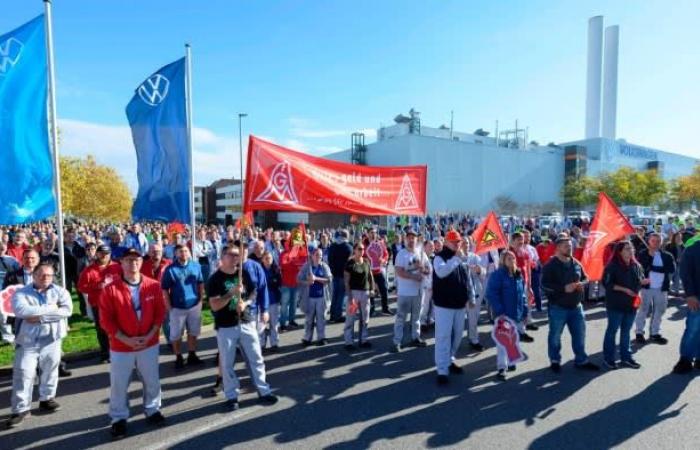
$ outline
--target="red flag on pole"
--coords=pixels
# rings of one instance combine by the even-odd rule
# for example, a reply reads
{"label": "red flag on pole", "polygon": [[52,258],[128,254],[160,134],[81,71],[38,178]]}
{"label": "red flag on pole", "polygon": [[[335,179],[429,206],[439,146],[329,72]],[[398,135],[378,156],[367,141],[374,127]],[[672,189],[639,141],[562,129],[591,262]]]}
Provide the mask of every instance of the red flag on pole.
{"label": "red flag on pole", "polygon": [[236,220],[235,224],[235,228],[240,229],[246,228],[247,227],[253,224],[254,222],[252,211],[248,211],[243,214],[240,218]]}
{"label": "red flag on pole", "polygon": [[493,250],[504,248],[508,247],[508,242],[503,232],[499,222],[494,212],[492,210],[483,222],[482,221],[472,234],[476,245],[475,253],[480,254]]}
{"label": "red flag on pole", "polygon": [[312,212],[333,212],[366,215],[424,215],[426,210],[427,166],[386,167],[357,165],[312,156],[268,142],[250,135],[243,211],[266,210]]}
{"label": "red flag on pole", "polygon": [[590,281],[598,281],[602,278],[605,262],[604,256],[606,247],[611,243],[621,239],[629,235],[634,233],[634,228],[611,199],[605,193],[601,192],[595,215],[584,250],[581,263]]}

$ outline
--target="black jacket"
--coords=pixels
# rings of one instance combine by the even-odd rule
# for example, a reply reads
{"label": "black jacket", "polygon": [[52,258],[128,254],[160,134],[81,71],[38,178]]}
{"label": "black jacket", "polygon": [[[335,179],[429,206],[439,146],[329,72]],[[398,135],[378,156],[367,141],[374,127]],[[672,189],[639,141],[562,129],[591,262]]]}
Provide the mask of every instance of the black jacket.
{"label": "black jacket", "polygon": [[576,259],[572,258],[570,262],[566,263],[562,262],[558,257],[554,256],[549,261],[542,270],[542,278],[541,285],[547,296],[548,301],[552,304],[568,309],[576,308],[584,299],[585,290],[568,293],[564,290],[566,285],[575,282],[583,282],[587,281],[587,276],[582,266]]}
{"label": "black jacket", "polygon": [[676,269],[676,265],[673,256],[668,252],[660,250],[662,261],[662,266],[653,266],[653,257],[645,247],[639,254],[637,258],[644,271],[644,276],[648,279],[650,272],[655,272],[664,274],[664,278],[661,290],[664,292],[668,292],[670,285],[670,278]]}
{"label": "black jacket", "polygon": [[346,242],[333,242],[328,249],[328,264],[331,270],[333,277],[342,280],[343,278],[346,265],[353,252],[352,246]]}
{"label": "black jacket", "polygon": [[624,287],[638,293],[642,286],[641,282],[645,277],[641,265],[633,263],[628,266],[624,264],[614,257],[605,268],[603,276],[603,284],[605,288],[606,305],[608,309],[624,312],[633,312],[638,308],[634,306],[634,298],[625,293],[612,289],[616,285]]}
{"label": "black jacket", "polygon": [[18,271],[8,272],[4,280],[3,284],[2,289],[4,289],[12,285],[24,285],[24,269],[20,268]]}
{"label": "black jacket", "polygon": [[687,297],[693,296],[698,297],[700,296],[700,241],[686,248],[681,259],[680,270],[680,274],[684,289]]}
{"label": "black jacket", "polygon": [[[460,309],[465,307],[471,296],[471,284],[468,269],[461,263],[444,278],[438,277],[435,270],[433,270],[433,301],[436,306],[452,309]],[[454,256],[454,252],[445,247],[441,252],[437,254],[433,262],[434,265],[441,261],[447,262]]]}

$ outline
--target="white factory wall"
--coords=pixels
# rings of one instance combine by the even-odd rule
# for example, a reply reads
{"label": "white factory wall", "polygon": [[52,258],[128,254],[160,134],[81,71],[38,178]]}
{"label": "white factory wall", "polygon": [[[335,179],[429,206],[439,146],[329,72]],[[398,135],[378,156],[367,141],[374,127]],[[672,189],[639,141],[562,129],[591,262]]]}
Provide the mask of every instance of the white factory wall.
{"label": "white factory wall", "polygon": [[[498,196],[507,195],[519,203],[559,202],[559,195],[563,180],[563,150],[546,147],[536,150],[509,149],[487,145],[456,141],[410,134],[395,137],[367,145],[367,165],[428,165],[428,182],[427,207],[430,212],[454,210],[482,213],[494,208],[494,201]],[[350,162],[350,150],[329,155],[327,158]]]}

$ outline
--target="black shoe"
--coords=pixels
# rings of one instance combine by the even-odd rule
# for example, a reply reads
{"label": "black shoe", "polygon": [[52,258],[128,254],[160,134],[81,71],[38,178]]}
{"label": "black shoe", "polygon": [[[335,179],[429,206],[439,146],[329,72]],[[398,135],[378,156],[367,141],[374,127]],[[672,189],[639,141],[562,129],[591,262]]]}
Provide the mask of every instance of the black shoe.
{"label": "black shoe", "polygon": [[40,401],[39,406],[40,411],[45,412],[52,413],[60,410],[61,406],[53,399],[51,399],[44,401]]}
{"label": "black shoe", "polygon": [[211,396],[218,396],[219,393],[223,391],[222,377],[218,376],[217,376],[215,384],[210,390],[209,392]]}
{"label": "black shoe", "polygon": [[13,414],[10,417],[7,422],[7,427],[10,428],[15,428],[21,425],[26,418],[31,416],[31,412],[29,410],[21,413]]}
{"label": "black shoe", "polygon": [[687,374],[693,371],[693,365],[689,359],[681,358],[678,362],[674,367],[673,369],[673,373],[678,374]]}
{"label": "black shoe", "polygon": [[537,325],[530,323],[525,326],[526,330],[535,331],[539,330],[539,328]]}
{"label": "black shoe", "polygon": [[463,374],[464,371],[462,367],[459,366],[454,363],[451,363],[449,367],[449,373],[457,375],[458,374]]}
{"label": "black shoe", "polygon": [[279,351],[279,347],[278,345],[274,345],[269,348],[270,353],[278,353]]}
{"label": "black shoe", "polygon": [[552,372],[557,373],[557,374],[561,372],[561,367],[560,363],[556,362],[552,362],[550,365],[550,370],[551,368]]}
{"label": "black shoe", "polygon": [[61,361],[58,372],[60,378],[70,377],[73,373],[71,371],[67,369],[67,366],[65,362]]}
{"label": "black shoe", "polygon": [[181,354],[180,354],[176,356],[175,364],[175,368],[176,370],[180,370],[184,368],[184,359]]}
{"label": "black shoe", "polygon": [[622,360],[621,363],[624,366],[629,367],[634,369],[638,369],[642,366],[633,359],[631,358],[627,360]]}
{"label": "black shoe", "polygon": [[368,341],[364,341],[366,342],[361,342],[359,345],[359,347],[364,349],[368,349],[372,347],[371,343]]}
{"label": "black shoe", "polygon": [[287,331],[288,329],[288,328],[285,324],[284,326],[280,326],[279,331],[279,333],[283,333]]}
{"label": "black shoe", "polygon": [[475,351],[478,352],[482,352],[484,349],[483,345],[479,343],[470,343],[470,348]]}
{"label": "black shoe", "polygon": [[389,316],[393,316],[396,314],[388,309],[383,309],[382,311],[382,315]]}
{"label": "black shoe", "polygon": [[346,344],[344,347],[346,351],[351,352],[355,350],[356,349],[355,345],[351,344]]}
{"label": "black shoe", "polygon": [[427,343],[421,339],[419,338],[411,341],[410,345],[413,347],[422,348],[427,346]]}
{"label": "black shoe", "polygon": [[514,365],[509,365],[507,369],[508,372],[512,372],[516,371],[516,366]]}
{"label": "black shoe", "polygon": [[668,339],[665,338],[658,334],[650,336],[650,341],[652,342],[661,345],[665,345],[668,343]]}
{"label": "black shoe", "polygon": [[161,426],[165,425],[165,418],[160,411],[158,411],[153,414],[147,417],[146,419],[146,423],[153,426]]}
{"label": "black shoe", "polygon": [[420,328],[421,333],[427,333],[429,330],[429,326],[424,324],[425,325],[421,325]]}
{"label": "black shoe", "polygon": [[316,342],[316,346],[325,346],[327,344],[327,340],[325,339],[321,339]]}
{"label": "black shoe", "polygon": [[230,399],[225,401],[224,406],[224,407],[227,411],[231,412],[235,411],[239,409],[239,404],[237,399]]}
{"label": "black shoe", "polygon": [[593,371],[599,371],[600,367],[597,365],[589,361],[586,362],[581,364],[575,364],[575,367],[582,370]]}
{"label": "black shoe", "polygon": [[302,347],[306,348],[307,347],[311,345],[311,341],[310,341],[303,339],[301,341]]}
{"label": "black shoe", "polygon": [[127,433],[127,422],[124,418],[112,424],[111,429],[111,434],[113,439],[117,440],[126,437]]}
{"label": "black shoe", "polygon": [[264,396],[261,396],[259,399],[260,403],[262,403],[266,405],[273,405],[277,403],[278,401],[278,397],[273,394],[268,394]]}
{"label": "black shoe", "polygon": [[187,363],[188,366],[194,366],[203,364],[203,361],[193,352],[192,352],[188,354]]}
{"label": "black shoe", "polygon": [[392,353],[398,353],[402,350],[401,349],[400,345],[394,344],[390,347],[389,352]]}
{"label": "black shoe", "polygon": [[636,343],[641,345],[646,344],[646,340],[643,334],[641,334],[637,333],[635,339]]}
{"label": "black shoe", "polygon": [[110,363],[110,359],[109,356],[103,355],[102,354],[99,358],[99,363],[102,364],[106,364]]}
{"label": "black shoe", "polygon": [[616,370],[619,368],[618,364],[614,361],[610,361],[604,360],[603,365],[606,368],[610,370]]}
{"label": "black shoe", "polygon": [[503,369],[499,369],[496,375],[497,380],[502,381],[506,381],[507,379],[506,371]]}
{"label": "black shoe", "polygon": [[438,375],[437,378],[437,383],[439,386],[443,386],[448,384],[449,383],[449,379],[447,375]]}
{"label": "black shoe", "polygon": [[289,323],[290,328],[300,328],[300,325],[293,321]]}
{"label": "black shoe", "polygon": [[523,342],[530,343],[534,342],[534,338],[530,336],[526,333],[520,333],[520,341]]}

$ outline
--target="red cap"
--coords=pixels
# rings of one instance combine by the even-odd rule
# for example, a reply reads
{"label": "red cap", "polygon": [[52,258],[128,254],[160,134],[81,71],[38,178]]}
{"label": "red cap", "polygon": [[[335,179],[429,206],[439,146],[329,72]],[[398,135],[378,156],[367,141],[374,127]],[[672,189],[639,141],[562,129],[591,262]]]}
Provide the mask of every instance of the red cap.
{"label": "red cap", "polygon": [[454,230],[451,230],[446,233],[445,240],[448,241],[454,242],[458,242],[462,241],[462,236],[458,232]]}

